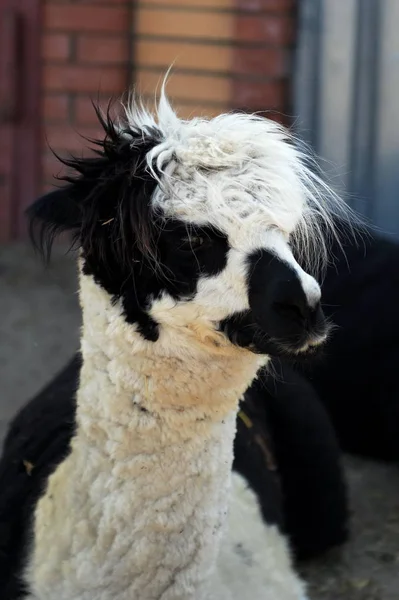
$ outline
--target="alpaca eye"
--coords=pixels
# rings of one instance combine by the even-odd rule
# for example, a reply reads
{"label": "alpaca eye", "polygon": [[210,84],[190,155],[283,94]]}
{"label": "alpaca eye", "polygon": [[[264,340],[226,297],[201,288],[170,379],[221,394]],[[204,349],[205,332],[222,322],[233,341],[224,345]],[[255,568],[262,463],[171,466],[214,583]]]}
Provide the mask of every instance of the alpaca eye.
{"label": "alpaca eye", "polygon": [[187,251],[191,251],[196,249],[203,245],[204,241],[204,237],[198,236],[192,235],[194,236],[187,236],[183,238],[182,237],[181,243],[179,247],[179,250]]}

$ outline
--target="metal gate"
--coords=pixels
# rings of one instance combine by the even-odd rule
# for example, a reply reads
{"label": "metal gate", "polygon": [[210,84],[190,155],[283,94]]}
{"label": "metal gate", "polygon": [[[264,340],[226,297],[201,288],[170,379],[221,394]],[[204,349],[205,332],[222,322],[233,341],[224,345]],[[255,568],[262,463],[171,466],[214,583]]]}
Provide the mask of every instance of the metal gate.
{"label": "metal gate", "polygon": [[295,70],[294,102],[299,132],[325,161],[324,165],[331,175],[333,184],[341,191],[346,192],[347,201],[380,228],[386,235],[399,235],[399,0],[299,0],[299,36]]}

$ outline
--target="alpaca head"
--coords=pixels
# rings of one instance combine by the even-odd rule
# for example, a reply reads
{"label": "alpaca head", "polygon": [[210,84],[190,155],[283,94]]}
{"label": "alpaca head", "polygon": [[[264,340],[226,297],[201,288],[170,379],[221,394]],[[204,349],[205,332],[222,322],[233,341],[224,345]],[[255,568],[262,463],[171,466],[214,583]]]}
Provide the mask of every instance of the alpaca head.
{"label": "alpaca head", "polygon": [[98,114],[106,135],[97,144],[97,156],[63,161],[75,172],[67,180],[67,185],[39,199],[30,209],[32,224],[39,223],[39,240],[42,250],[50,249],[54,236],[61,231],[73,231],[81,252],[83,273],[109,294],[109,303],[119,303],[124,318],[144,340],[156,344],[165,331],[192,334],[197,330],[216,332],[229,344],[243,347],[260,354],[303,353],[319,345],[326,337],[326,325],[320,305],[320,288],[315,279],[302,268],[324,257],[326,250],[325,239],[332,226],[331,198],[340,205],[306,165],[304,158],[282,127],[266,119],[242,114],[222,115],[211,120],[179,120],[163,95],[155,118],[143,110],[127,109],[124,124]]}

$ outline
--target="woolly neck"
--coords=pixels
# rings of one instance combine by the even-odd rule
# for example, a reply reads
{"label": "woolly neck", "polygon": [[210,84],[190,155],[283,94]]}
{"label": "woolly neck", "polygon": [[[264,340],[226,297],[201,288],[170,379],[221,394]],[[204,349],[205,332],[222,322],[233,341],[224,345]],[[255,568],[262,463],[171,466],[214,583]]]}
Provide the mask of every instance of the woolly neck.
{"label": "woolly neck", "polygon": [[77,399],[76,433],[72,441],[70,454],[49,479],[47,491],[38,504],[35,516],[35,541],[26,577],[37,599],[81,600],[132,600],[186,600],[212,597],[208,586],[214,571],[227,512],[233,455],[236,413],[239,400],[266,359],[229,344],[203,320],[181,327],[165,326],[157,343],[146,341],[125,321],[119,304],[112,304],[110,297],[88,276],[82,275],[80,296],[83,311],[82,350],[83,363]]}

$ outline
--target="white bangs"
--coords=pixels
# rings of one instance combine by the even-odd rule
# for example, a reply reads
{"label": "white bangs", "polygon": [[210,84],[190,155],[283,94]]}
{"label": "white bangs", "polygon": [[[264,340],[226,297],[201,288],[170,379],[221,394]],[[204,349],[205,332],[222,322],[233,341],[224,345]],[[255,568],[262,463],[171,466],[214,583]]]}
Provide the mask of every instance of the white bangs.
{"label": "white bangs", "polygon": [[147,167],[160,184],[153,198],[154,206],[162,209],[163,213],[193,224],[210,224],[223,230],[229,237],[231,243],[258,232],[260,228],[278,228],[289,238],[297,258],[307,270],[317,274],[328,263],[330,238],[339,239],[340,223],[352,224],[356,219],[348,206],[323,180],[316,172],[316,164],[310,153],[300,148],[294,137],[282,126],[270,120],[254,115],[235,113],[223,114],[212,119],[194,118],[190,121],[178,119],[163,90],[154,116],[142,106],[132,105],[125,108],[129,129],[145,131],[156,128],[159,132],[161,141],[147,155]]}

